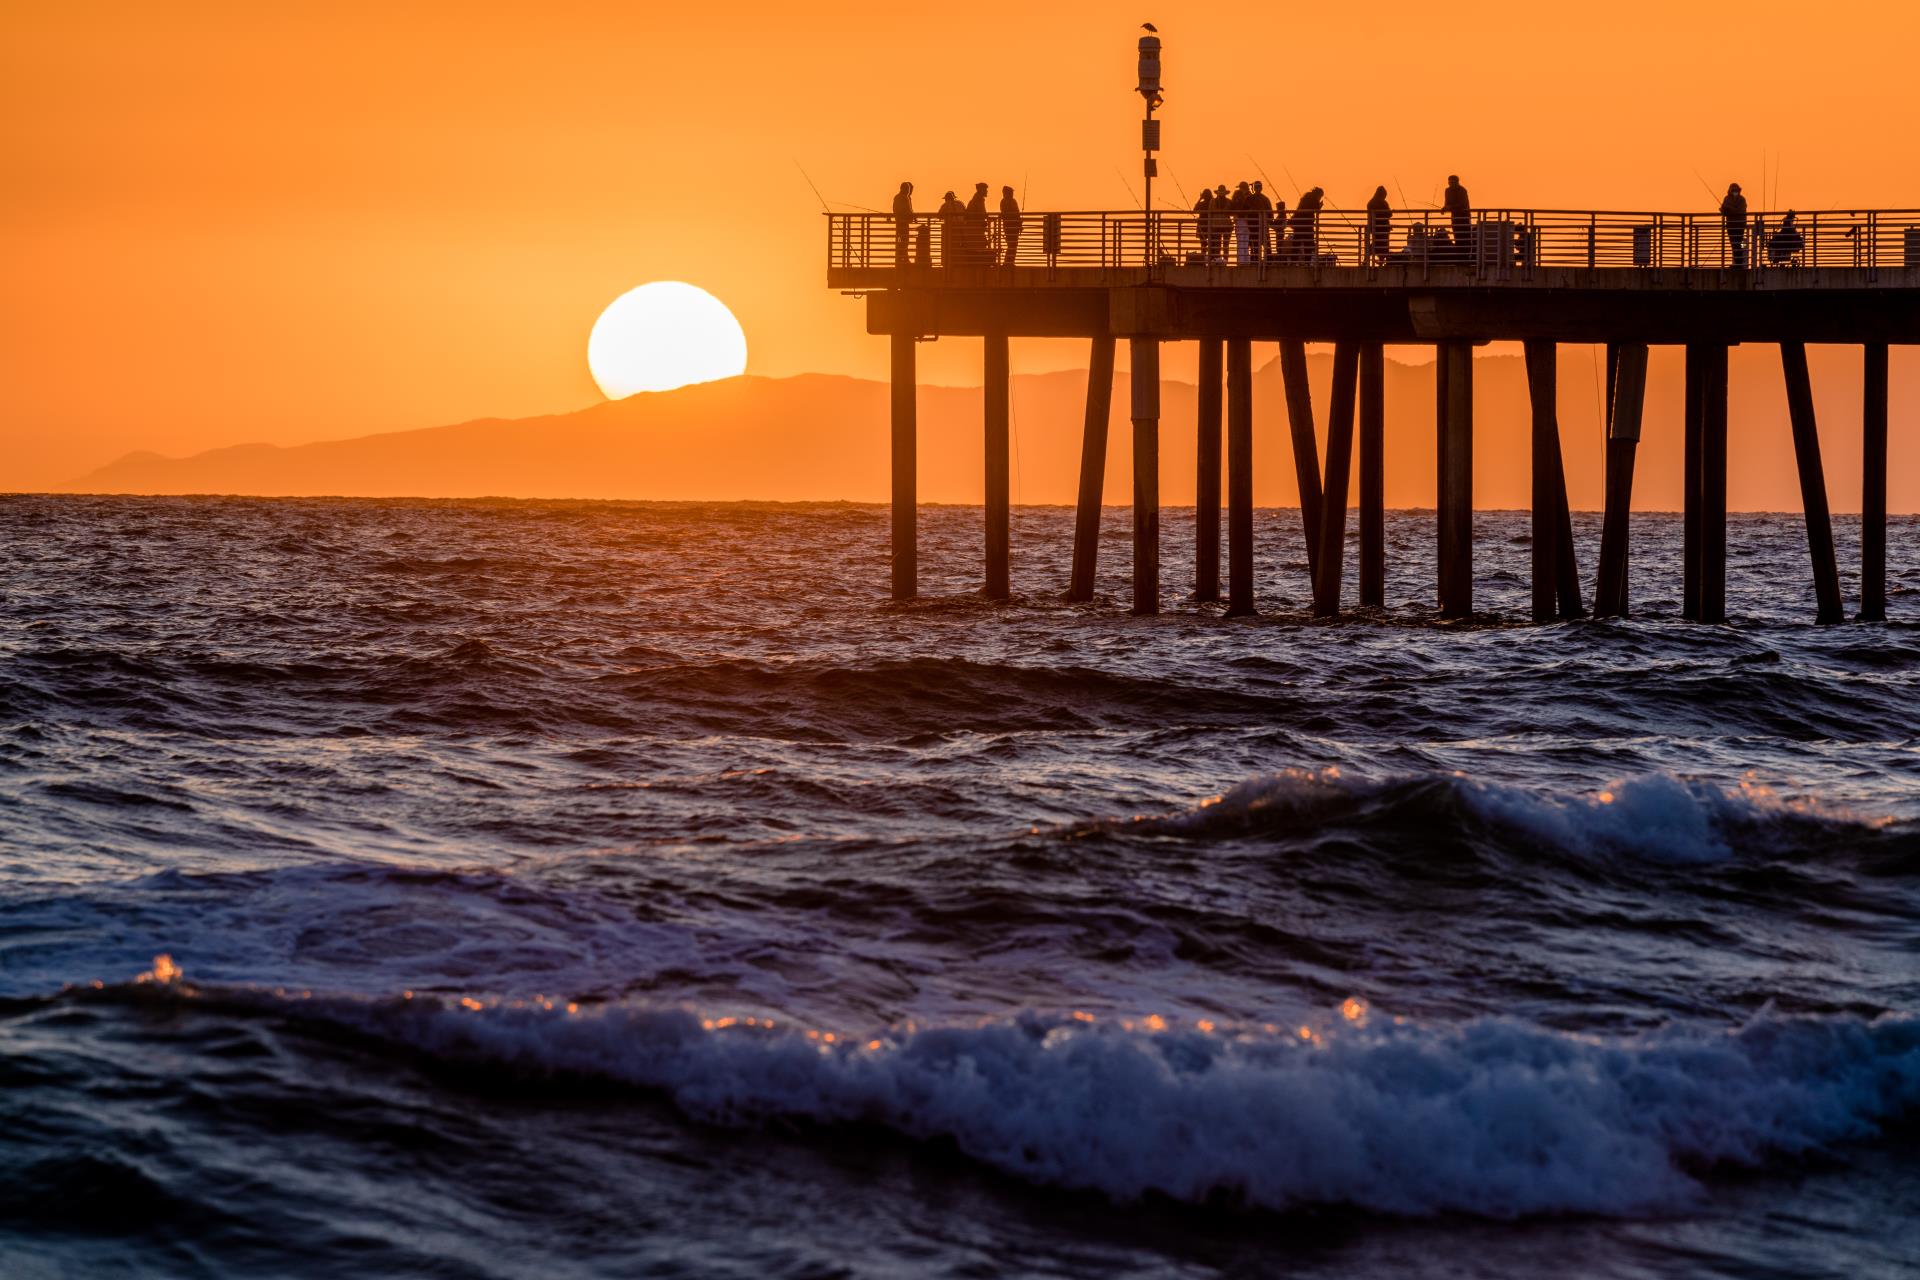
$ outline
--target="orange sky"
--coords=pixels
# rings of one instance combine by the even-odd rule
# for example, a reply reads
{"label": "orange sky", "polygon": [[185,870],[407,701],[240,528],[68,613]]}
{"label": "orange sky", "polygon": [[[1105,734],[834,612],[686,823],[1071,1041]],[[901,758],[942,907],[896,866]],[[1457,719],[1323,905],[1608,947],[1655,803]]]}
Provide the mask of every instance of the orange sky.
{"label": "orange sky", "polygon": [[[859,305],[825,290],[819,206],[794,167],[798,158],[830,199],[880,206],[905,176],[927,197],[979,179],[1027,184],[1032,207],[1122,207],[1139,163],[1131,46],[1139,19],[1152,17],[1166,42],[1165,168],[1187,185],[1270,174],[1325,186],[1335,204],[1360,204],[1378,181],[1422,203],[1448,170],[1462,172],[1479,205],[1695,209],[1731,177],[1758,191],[1763,157],[1780,157],[1780,203],[1806,207],[1920,206],[1920,151],[1911,63],[1920,41],[1920,5],[1749,3],[1662,7],[1434,3],[1301,7],[1148,5],[686,4],[212,4],[188,3],[9,5],[0,16],[0,281],[0,489],[56,484],[133,447],[176,453],[246,440],[288,443],[462,420],[573,409],[598,398],[583,357],[591,321],[617,293],[654,277],[692,280],[728,301],[747,328],[752,373],[885,373],[885,342],[864,336]],[[923,378],[975,382],[978,343],[927,347]],[[1068,367],[1082,360],[1076,345],[1016,343],[1016,370]]]}

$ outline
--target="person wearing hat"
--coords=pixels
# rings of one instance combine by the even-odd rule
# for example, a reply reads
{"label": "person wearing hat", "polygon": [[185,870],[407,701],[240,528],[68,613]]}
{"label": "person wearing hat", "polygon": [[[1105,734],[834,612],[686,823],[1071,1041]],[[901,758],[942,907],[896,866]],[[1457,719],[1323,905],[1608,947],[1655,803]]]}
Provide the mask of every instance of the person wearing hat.
{"label": "person wearing hat", "polygon": [[987,246],[988,214],[987,202],[989,189],[987,182],[977,182],[971,198],[965,207],[966,260],[968,265],[975,266],[987,265],[992,260]]}
{"label": "person wearing hat", "polygon": [[1230,239],[1233,222],[1232,202],[1228,187],[1223,183],[1216,186],[1213,204],[1212,230],[1213,234],[1213,250],[1211,260],[1224,263],[1227,245]]}
{"label": "person wearing hat", "polygon": [[1744,269],[1747,265],[1747,204],[1739,183],[1729,183],[1727,194],[1721,203],[1719,211],[1722,217],[1730,247],[1733,268]]}
{"label": "person wearing hat", "polygon": [[1000,223],[1004,245],[1003,264],[1009,267],[1015,265],[1018,244],[1023,226],[1023,217],[1012,186],[1003,186],[1000,204]]}
{"label": "person wearing hat", "polygon": [[964,254],[962,224],[967,209],[957,198],[954,190],[947,190],[937,212],[940,222],[940,259],[942,267],[958,266]]}

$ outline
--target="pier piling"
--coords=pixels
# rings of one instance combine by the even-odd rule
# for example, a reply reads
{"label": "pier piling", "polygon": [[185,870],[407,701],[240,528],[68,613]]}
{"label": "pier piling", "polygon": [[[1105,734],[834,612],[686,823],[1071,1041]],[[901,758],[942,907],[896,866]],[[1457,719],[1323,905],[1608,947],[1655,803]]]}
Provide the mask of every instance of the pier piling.
{"label": "pier piling", "polygon": [[1610,390],[1608,408],[1605,496],[1602,538],[1593,612],[1596,617],[1626,617],[1628,610],[1628,588],[1630,512],[1634,470],[1643,417],[1648,351],[1646,343],[1614,344],[1609,351]]}
{"label": "pier piling", "polygon": [[1159,342],[1153,338],[1130,339],[1131,387],[1131,417],[1133,434],[1133,613],[1141,615],[1157,614],[1159,602]]}
{"label": "pier piling", "polygon": [[1384,607],[1384,344],[1377,342],[1363,342],[1360,347],[1359,398],[1359,602],[1362,607]]}
{"label": "pier piling", "polygon": [[1703,468],[1702,459],[1706,405],[1706,377],[1707,349],[1698,343],[1685,346],[1683,478],[1683,558],[1682,615],[1684,620],[1697,621],[1701,620]]}
{"label": "pier piling", "polygon": [[1222,403],[1223,347],[1221,338],[1201,338],[1198,344],[1197,430],[1195,526],[1195,574],[1194,599],[1198,602],[1217,602],[1220,596],[1221,479],[1222,475]]}
{"label": "pier piling", "polygon": [[891,596],[896,601],[912,600],[917,593],[917,500],[916,337],[910,333],[894,333],[891,344]]}
{"label": "pier piling", "polygon": [[1473,607],[1472,466],[1473,398],[1471,341],[1453,340],[1438,344],[1436,366],[1438,576],[1440,611],[1444,618],[1470,617]]}
{"label": "pier piling", "polygon": [[1888,347],[1886,343],[1868,343],[1864,349],[1863,422],[1863,456],[1861,522],[1861,602],[1858,617],[1861,622],[1883,622],[1886,618],[1886,535],[1888,412]]}
{"label": "pier piling", "polygon": [[1092,338],[1071,574],[1066,598],[1075,603],[1093,599],[1100,530],[1109,420],[1111,408],[1115,339],[1109,334]]}
{"label": "pier piling", "polygon": [[1289,423],[1310,579],[1315,577],[1319,544],[1321,476],[1304,341],[1282,340],[1279,344],[1281,371]]}
{"label": "pier piling", "polygon": [[1009,340],[1004,333],[984,336],[985,541],[985,594],[988,599],[1004,600],[1010,597],[1010,527],[1009,420],[1010,407]]}
{"label": "pier piling", "polygon": [[1729,347],[1723,343],[1705,345],[1702,371],[1703,393],[1700,456],[1698,620],[1706,624],[1725,623],[1727,466],[1728,460],[1728,387]]}
{"label": "pier piling", "polygon": [[1316,616],[1331,617],[1339,615],[1344,556],[1347,497],[1353,450],[1358,344],[1342,341],[1335,346],[1330,397],[1325,480],[1320,503],[1319,551],[1314,561],[1313,611]]}
{"label": "pier piling", "polygon": [[[1557,417],[1557,345],[1551,341],[1530,340],[1523,344],[1531,407],[1531,550],[1532,620],[1542,623],[1566,616],[1564,578],[1571,575],[1570,516],[1567,505]],[[1579,586],[1572,584],[1576,599]]]}
{"label": "pier piling", "polygon": [[1255,613],[1253,550],[1253,495],[1252,474],[1253,450],[1251,366],[1251,340],[1230,338],[1225,342],[1226,358],[1229,568],[1229,616],[1246,616]]}
{"label": "pier piling", "polygon": [[1817,601],[1816,623],[1829,624],[1843,621],[1844,611],[1838,580],[1836,557],[1804,343],[1782,342],[1780,348]]}

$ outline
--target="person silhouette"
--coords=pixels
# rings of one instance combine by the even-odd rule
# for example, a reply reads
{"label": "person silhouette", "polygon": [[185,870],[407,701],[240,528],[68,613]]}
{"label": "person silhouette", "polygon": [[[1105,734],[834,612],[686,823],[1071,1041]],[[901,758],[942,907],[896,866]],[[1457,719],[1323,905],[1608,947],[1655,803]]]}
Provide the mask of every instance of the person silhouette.
{"label": "person silhouette", "polygon": [[1222,183],[1215,188],[1212,209],[1213,214],[1212,223],[1213,251],[1210,258],[1215,261],[1224,262],[1233,222],[1233,213],[1230,194],[1226,185]]}
{"label": "person silhouette", "polygon": [[1774,265],[1787,265],[1805,248],[1805,237],[1796,224],[1797,214],[1790,209],[1785,215],[1780,226],[1768,239],[1767,249],[1769,264]]}
{"label": "person silhouette", "polygon": [[1301,263],[1310,266],[1317,265],[1317,219],[1324,201],[1324,190],[1316,186],[1303,193],[1300,197],[1291,219],[1291,236],[1294,258]]}
{"label": "person silhouette", "polygon": [[940,220],[940,262],[943,267],[957,266],[964,255],[962,223],[966,213],[966,206],[961,203],[953,190],[947,190],[937,212]]}
{"label": "person silhouette", "polygon": [[1722,218],[1730,248],[1733,268],[1744,269],[1747,265],[1747,202],[1738,183],[1729,183],[1727,193],[1720,205],[1719,212]]}
{"label": "person silhouette", "polygon": [[1199,255],[1202,263],[1210,262],[1212,255],[1212,212],[1213,194],[1211,190],[1202,186],[1200,197],[1193,204],[1193,212],[1195,216],[1195,233],[1199,246]]}
{"label": "person silhouette", "polygon": [[1023,226],[1023,217],[1012,186],[1003,186],[1000,204],[1000,223],[1004,245],[1003,262],[1008,267],[1015,265],[1018,244]]}
{"label": "person silhouette", "polygon": [[1253,246],[1252,251],[1253,258],[1257,261],[1271,256],[1270,238],[1273,210],[1273,201],[1264,191],[1262,180],[1254,180],[1251,185],[1251,195],[1250,208],[1252,215]]}
{"label": "person silhouette", "polygon": [[1461,184],[1458,175],[1449,175],[1442,207],[1450,216],[1455,255],[1464,260],[1471,237],[1471,207],[1467,189]]}
{"label": "person silhouette", "polygon": [[1251,254],[1251,236],[1253,216],[1252,195],[1249,185],[1246,181],[1240,181],[1228,203],[1233,215],[1233,236],[1235,248],[1235,265],[1248,265]]}
{"label": "person silhouette", "polygon": [[1388,255],[1391,237],[1392,212],[1384,185],[1380,185],[1366,205],[1367,215],[1367,258],[1370,263],[1384,263]]}
{"label": "person silhouette", "polygon": [[964,231],[966,243],[965,257],[968,265],[986,265],[991,259],[987,246],[988,218],[987,200],[989,189],[987,182],[977,182],[973,195],[964,208]]}
{"label": "person silhouette", "polygon": [[903,181],[892,203],[892,210],[895,220],[896,266],[905,268],[909,263],[909,241],[914,215],[912,200],[913,184],[909,181]]}

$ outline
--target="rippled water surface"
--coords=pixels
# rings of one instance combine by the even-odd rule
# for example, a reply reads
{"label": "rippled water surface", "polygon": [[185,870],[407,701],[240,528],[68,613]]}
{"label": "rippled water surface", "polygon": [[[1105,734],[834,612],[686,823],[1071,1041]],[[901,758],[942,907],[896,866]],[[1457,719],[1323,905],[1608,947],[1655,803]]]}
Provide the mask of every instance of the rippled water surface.
{"label": "rippled water surface", "polygon": [[[1259,513],[1261,618],[1229,621],[1186,601],[1191,513],[1167,513],[1163,616],[1128,616],[1127,511],[1109,510],[1099,602],[1061,605],[1072,513],[1017,510],[1013,603],[978,599],[979,510],[923,510],[921,603],[886,603],[886,511],[868,507],[0,497],[0,1269],[10,1275],[1472,1275],[1910,1275],[1920,1254],[1920,523],[1895,521],[1889,624],[1817,628],[1799,517],[1734,517],[1727,628],[1678,622],[1678,518],[1635,518],[1633,621],[1528,626],[1526,516],[1480,513],[1476,620],[1442,625],[1432,612],[1432,513],[1390,514],[1388,612],[1313,623],[1296,511]],[[1598,521],[1575,518],[1589,574]],[[1857,529],[1839,527],[1848,596]]]}

